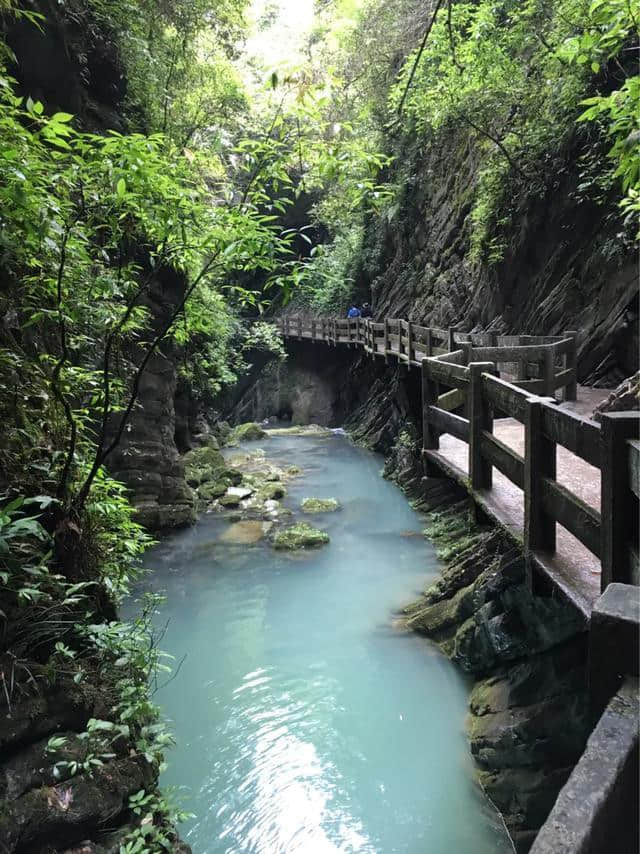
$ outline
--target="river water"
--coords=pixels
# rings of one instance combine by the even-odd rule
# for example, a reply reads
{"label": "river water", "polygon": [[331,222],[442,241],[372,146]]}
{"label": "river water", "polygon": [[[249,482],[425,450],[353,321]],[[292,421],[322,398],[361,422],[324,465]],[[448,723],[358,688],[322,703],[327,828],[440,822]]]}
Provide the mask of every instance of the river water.
{"label": "river water", "polygon": [[381,458],[353,446],[344,436],[274,438],[259,443],[276,464],[300,466],[304,475],[290,483],[286,505],[295,510],[304,497],[337,497],[343,506],[338,512],[316,516],[310,521],[328,531],[332,541],[323,549],[302,554],[276,553],[267,542],[240,546],[218,542],[229,523],[215,514],[205,514],[195,527],[170,537],[148,554],[145,588],[167,593],[158,623],[169,622],[161,646],[183,662],[175,678],[154,697],[172,723],[177,742],[162,783],[179,788],[182,806],[197,815],[181,831],[195,853],[316,854],[347,852],[426,854],[494,854],[513,850],[500,821],[474,783],[464,728],[468,688],[451,663],[424,639],[398,631],[392,624],[393,611],[412,598],[439,569],[434,550],[420,535],[421,521],[398,488],[380,478]]}

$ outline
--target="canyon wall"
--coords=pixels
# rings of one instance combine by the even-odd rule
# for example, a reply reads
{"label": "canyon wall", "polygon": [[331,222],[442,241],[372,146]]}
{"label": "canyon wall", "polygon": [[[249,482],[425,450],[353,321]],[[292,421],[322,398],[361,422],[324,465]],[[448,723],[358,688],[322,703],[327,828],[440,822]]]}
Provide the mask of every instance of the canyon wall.
{"label": "canyon wall", "polygon": [[502,245],[501,261],[472,260],[471,245],[472,221],[471,214],[482,159],[472,139],[460,132],[435,145],[408,138],[397,144],[397,159],[388,178],[400,186],[398,201],[388,214],[370,219],[354,276],[361,300],[371,299],[376,318],[400,317],[435,326],[456,326],[462,331],[489,329],[506,334],[558,334],[566,330],[578,330],[579,380],[611,387],[638,368],[638,286],[636,256],[631,239],[632,224],[622,225],[616,186],[602,199],[579,188],[585,179],[579,135],[567,149],[549,154],[556,167],[512,199],[507,222],[496,237]]}

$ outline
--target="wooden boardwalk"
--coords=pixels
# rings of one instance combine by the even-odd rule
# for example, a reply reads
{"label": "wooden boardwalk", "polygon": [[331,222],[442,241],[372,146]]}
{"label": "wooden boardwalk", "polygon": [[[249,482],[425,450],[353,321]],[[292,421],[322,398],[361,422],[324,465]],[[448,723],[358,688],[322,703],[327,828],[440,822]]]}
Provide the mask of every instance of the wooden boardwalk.
{"label": "wooden boardwalk", "polygon": [[640,467],[639,412],[605,416],[601,425],[587,417],[607,392],[578,388],[576,380],[576,352],[574,331],[561,336],[498,336],[489,333],[473,334],[427,327],[395,318],[384,321],[286,318],[277,323],[283,336],[361,348],[373,357],[396,360],[422,373],[423,454],[428,474],[445,473],[466,486],[477,504],[524,546],[533,584],[538,573],[545,577],[588,618],[597,598],[611,580],[638,584],[638,471]]}

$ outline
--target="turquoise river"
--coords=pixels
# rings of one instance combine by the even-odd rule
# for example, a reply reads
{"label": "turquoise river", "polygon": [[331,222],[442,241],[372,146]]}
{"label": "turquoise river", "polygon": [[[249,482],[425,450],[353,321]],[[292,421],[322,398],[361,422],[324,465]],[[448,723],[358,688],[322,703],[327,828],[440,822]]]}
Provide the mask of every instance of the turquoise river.
{"label": "turquoise river", "polygon": [[161,542],[148,556],[144,589],[164,592],[168,596],[158,615],[158,626],[167,626],[160,645],[182,663],[175,677],[155,695],[174,731],[177,745],[169,754],[163,785],[177,788],[181,805],[196,816],[181,828],[194,853],[317,854],[348,852],[423,854],[500,854],[513,850],[498,816],[476,786],[464,730],[468,686],[452,664],[426,640],[394,628],[394,614],[439,572],[433,546],[420,535],[422,521],[398,488],[380,477],[381,458],[355,446],[339,433],[326,437],[274,437],[260,443],[273,463],[299,466],[304,474],[290,482],[285,504],[299,516],[303,497],[336,497],[343,507],[338,512],[315,516],[312,521],[332,536],[328,547],[299,555],[275,552],[267,539],[250,546],[219,542],[230,522],[213,513],[204,514],[196,525]]}

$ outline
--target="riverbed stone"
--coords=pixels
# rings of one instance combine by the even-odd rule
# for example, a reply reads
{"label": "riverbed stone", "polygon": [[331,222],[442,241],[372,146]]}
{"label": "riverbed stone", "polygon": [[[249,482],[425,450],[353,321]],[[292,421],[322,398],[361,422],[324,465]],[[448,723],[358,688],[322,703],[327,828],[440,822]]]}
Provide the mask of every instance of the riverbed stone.
{"label": "riverbed stone", "polygon": [[295,525],[290,526],[278,532],[273,539],[274,548],[278,550],[288,550],[292,551],[313,548],[317,548],[328,543],[330,539],[329,535],[325,532],[315,528],[305,522],[301,522]]}
{"label": "riverbed stone", "polygon": [[245,545],[256,543],[265,537],[271,530],[273,523],[256,520],[242,520],[234,523],[221,535],[220,540],[221,542]]}
{"label": "riverbed stone", "polygon": [[261,425],[256,422],[248,422],[234,427],[226,442],[227,445],[232,445],[244,441],[254,441],[263,439],[268,437],[268,433],[263,429]]}
{"label": "riverbed stone", "polygon": [[316,424],[307,424],[305,425],[295,425],[284,428],[274,428],[269,431],[270,435],[275,437],[282,436],[304,436],[327,437],[332,435],[332,430]]}
{"label": "riverbed stone", "polygon": [[225,481],[219,481],[217,482],[207,482],[198,487],[197,492],[199,498],[205,501],[211,501],[224,495],[228,488],[228,483]]}
{"label": "riverbed stone", "polygon": [[301,504],[301,509],[306,513],[322,513],[333,512],[339,509],[340,505],[336,499],[332,498],[305,498]]}
{"label": "riverbed stone", "polygon": [[250,487],[246,486],[232,486],[227,489],[226,495],[229,496],[236,497],[240,500],[246,499],[253,495],[254,489]]}
{"label": "riverbed stone", "polygon": [[277,500],[284,498],[286,494],[286,490],[282,483],[277,481],[268,481],[258,490],[258,496],[262,501]]}

